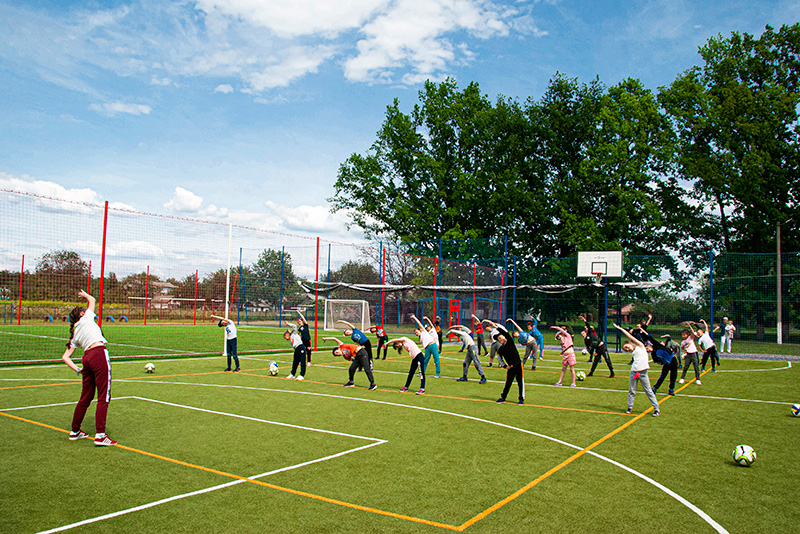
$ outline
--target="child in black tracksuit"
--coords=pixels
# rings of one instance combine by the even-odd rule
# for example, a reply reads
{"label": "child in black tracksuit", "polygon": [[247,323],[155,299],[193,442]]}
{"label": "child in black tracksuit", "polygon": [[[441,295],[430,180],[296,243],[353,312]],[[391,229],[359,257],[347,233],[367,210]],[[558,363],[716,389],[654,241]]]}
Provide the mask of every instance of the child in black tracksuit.
{"label": "child in black tracksuit", "polygon": [[660,386],[664,381],[668,373],[670,377],[669,388],[669,395],[675,395],[674,390],[679,366],[678,360],[669,348],[655,339],[645,330],[640,327],[639,332],[644,340],[650,343],[646,347],[654,361],[662,365],[662,371],[656,383],[653,388],[654,395]]}
{"label": "child in black tracksuit", "polygon": [[501,396],[496,402],[499,404],[505,402],[511,386],[515,379],[517,381],[519,390],[519,396],[518,405],[524,405],[524,394],[523,367],[521,359],[513,337],[507,330],[498,324],[490,322],[491,326],[496,329],[498,333],[497,340],[500,344],[498,353],[505,362],[507,374],[504,388]]}

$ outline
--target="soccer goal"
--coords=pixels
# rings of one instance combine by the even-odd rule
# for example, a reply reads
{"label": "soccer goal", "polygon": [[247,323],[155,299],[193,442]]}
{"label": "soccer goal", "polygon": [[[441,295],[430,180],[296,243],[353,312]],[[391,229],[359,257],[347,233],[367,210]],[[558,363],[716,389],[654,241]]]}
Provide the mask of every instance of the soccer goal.
{"label": "soccer goal", "polygon": [[335,330],[340,329],[344,326],[335,324],[337,320],[343,320],[349,322],[364,332],[370,327],[370,318],[369,305],[366,300],[346,300],[326,299],[324,309],[324,330]]}

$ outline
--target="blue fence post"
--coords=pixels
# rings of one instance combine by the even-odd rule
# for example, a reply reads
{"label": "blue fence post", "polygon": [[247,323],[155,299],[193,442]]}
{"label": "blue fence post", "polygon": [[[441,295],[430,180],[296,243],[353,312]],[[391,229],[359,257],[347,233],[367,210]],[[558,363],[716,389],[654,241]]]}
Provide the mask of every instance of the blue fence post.
{"label": "blue fence post", "polygon": [[714,261],[713,250],[709,252],[710,258],[710,266],[709,270],[710,284],[710,313],[709,328],[710,332],[707,333],[711,336],[713,331],[714,323],[714,280],[713,275]]}
{"label": "blue fence post", "polygon": [[516,260],[516,255],[513,255],[513,284],[514,286],[512,296],[512,318],[517,319],[516,310],[516,294],[517,276],[516,265],[517,267]]}

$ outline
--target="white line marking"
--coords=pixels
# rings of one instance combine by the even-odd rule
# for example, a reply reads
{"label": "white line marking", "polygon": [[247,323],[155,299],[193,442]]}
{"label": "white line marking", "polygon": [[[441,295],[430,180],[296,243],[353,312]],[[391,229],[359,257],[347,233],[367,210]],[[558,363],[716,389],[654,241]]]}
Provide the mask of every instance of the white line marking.
{"label": "white line marking", "polygon": [[783,367],[762,369],[751,369],[729,370],[722,370],[718,369],[716,373],[725,373],[748,372],[774,371],[791,369],[791,362],[787,362],[787,365]]}
{"label": "white line marking", "polygon": [[[0,409],[0,411],[4,412],[9,411],[14,411],[38,408],[42,408],[72,405],[74,406],[77,402],[74,401],[70,402],[58,403],[43,405],[36,405],[10,408],[6,408]],[[111,400],[122,400],[134,398],[136,397],[127,396],[125,397],[115,397]],[[96,403],[96,398],[91,401]]]}
{"label": "white line marking", "polygon": [[[65,531],[74,528],[113,518],[131,513],[148,509],[163,504],[189,497],[200,495],[247,482],[248,481],[239,479],[215,486],[191,492],[170,497],[123,510],[84,520],[71,524],[40,532],[40,534],[45,534]],[[279,473],[285,472],[317,463],[333,459],[379,445],[387,442],[382,440],[378,442],[372,443],[324,457],[285,467],[246,478],[255,480]]]}
{"label": "white line marking", "polygon": [[[411,409],[446,415],[488,424],[528,434],[557,443],[576,450],[583,450],[584,448],[547,435],[501,423],[472,416],[423,407],[402,404],[378,400],[302,391],[288,390],[278,390],[266,388],[260,388],[241,386],[232,386],[213,384],[170,382],[160,382],[166,384],[198,386],[207,387],[217,387],[286,393],[357,401]],[[728,531],[695,505],[643,474],[633,469],[592,451],[586,451],[594,456],[613,465],[618,466],[648,482],[679,501],[705,521],[720,534],[728,534]]]}
{"label": "white line marking", "polygon": [[356,435],[321,429],[290,424],[267,420],[246,416],[201,408],[173,403],[159,400],[136,396],[131,396],[129,398],[191,410],[236,418],[258,422],[291,428],[334,435],[351,438],[380,442],[385,443],[383,439]]}

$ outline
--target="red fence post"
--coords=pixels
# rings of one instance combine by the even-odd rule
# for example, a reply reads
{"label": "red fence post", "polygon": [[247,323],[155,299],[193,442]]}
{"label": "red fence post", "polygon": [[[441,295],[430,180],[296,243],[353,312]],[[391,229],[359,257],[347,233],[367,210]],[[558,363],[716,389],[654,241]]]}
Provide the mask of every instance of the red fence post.
{"label": "red fence post", "polygon": [[107,226],[108,214],[108,201],[105,201],[104,212],[103,233],[101,253],[101,268],[100,277],[99,296],[98,300],[99,304],[98,311],[98,321],[102,326],[103,308],[104,284],[104,273],[106,249]]}
{"label": "red fence post", "polygon": [[475,317],[474,319],[476,308],[476,304],[475,300],[476,298],[476,294],[474,289],[476,285],[476,275],[477,265],[473,265],[473,292],[472,297],[473,295],[472,304],[472,330],[475,331]]}
{"label": "red fence post", "polygon": [[196,270],[196,274],[194,288],[194,310],[193,325],[196,325],[197,299],[197,294],[198,276],[199,270]]}
{"label": "red fence post", "polygon": [[88,272],[87,289],[87,293],[91,294],[91,259],[88,263]]}
{"label": "red fence post", "polygon": [[316,242],[316,263],[315,286],[315,311],[314,318],[315,316],[314,327],[314,350],[317,350],[318,311],[318,292],[319,270],[319,249],[320,239],[321,238],[317,237]]}

